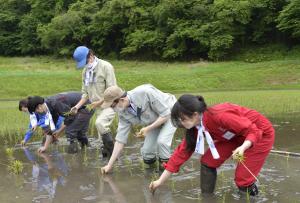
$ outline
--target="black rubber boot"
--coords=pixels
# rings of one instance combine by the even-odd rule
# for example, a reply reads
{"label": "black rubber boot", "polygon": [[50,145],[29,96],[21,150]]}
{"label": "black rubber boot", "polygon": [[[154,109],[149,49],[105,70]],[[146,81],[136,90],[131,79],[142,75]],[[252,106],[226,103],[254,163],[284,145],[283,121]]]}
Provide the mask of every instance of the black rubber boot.
{"label": "black rubber boot", "polygon": [[145,169],[155,169],[156,167],[156,158],[152,158],[154,159],[143,159],[143,161],[145,164]]}
{"label": "black rubber boot", "polygon": [[81,148],[82,149],[89,146],[89,142],[87,137],[85,136],[81,136],[83,137],[79,137],[78,140],[80,144]]}
{"label": "black rubber boot", "polygon": [[157,171],[158,166],[157,168],[157,166],[156,157],[155,157],[151,159],[143,159],[144,165],[144,169],[145,177],[151,177],[153,174],[154,173],[158,172]]}
{"label": "black rubber boot", "polygon": [[68,151],[66,151],[70,154],[74,154],[78,152],[78,145],[77,141],[72,140],[71,142],[70,140],[70,143],[68,147]]}
{"label": "black rubber boot", "polygon": [[249,186],[243,187],[239,187],[239,191],[242,193],[246,193],[247,195],[247,192],[250,196],[254,196],[258,195],[259,192],[256,184],[254,183]]}
{"label": "black rubber boot", "polygon": [[217,177],[217,173],[216,168],[212,168],[207,166],[203,164],[201,164],[201,176],[200,174],[201,182],[200,181],[201,188],[201,192],[204,194],[212,194],[214,191]]}
{"label": "black rubber boot", "polygon": [[113,151],[114,145],[112,134],[113,133],[109,132],[107,133],[102,135],[102,139],[103,145],[101,147],[102,154],[104,158],[108,157],[109,159],[110,157],[111,156]]}

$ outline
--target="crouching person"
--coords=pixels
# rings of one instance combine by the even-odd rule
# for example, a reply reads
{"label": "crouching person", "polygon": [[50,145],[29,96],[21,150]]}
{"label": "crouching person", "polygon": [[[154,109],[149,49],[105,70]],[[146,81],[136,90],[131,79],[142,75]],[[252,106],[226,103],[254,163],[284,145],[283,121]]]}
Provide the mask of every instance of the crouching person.
{"label": "crouching person", "polygon": [[[187,129],[185,137],[181,143],[176,149],[167,164],[165,164],[165,170],[158,180],[152,182],[148,188],[153,191],[167,180],[173,173],[177,172],[182,164],[189,159],[191,155],[195,152],[202,155],[201,160],[201,192],[205,194],[210,194],[214,192],[217,175],[216,169],[222,165],[227,159],[231,157],[240,159],[235,171],[235,182],[241,192],[246,192],[250,195],[254,196],[258,194],[258,189],[255,182],[260,171],[274,143],[275,132],[270,121],[257,111],[233,104],[227,103],[219,104],[207,108],[204,98],[200,96],[186,95],[182,95],[178,100],[172,109],[171,118],[174,125]],[[210,148],[204,152],[204,142],[205,138]],[[244,156],[244,160],[239,158]]]}
{"label": "crouching person", "polygon": [[171,109],[176,100],[175,96],[160,91],[150,84],[149,84],[139,86],[132,90],[127,92],[116,86],[109,87],[104,93],[104,102],[101,108],[112,108],[118,113],[119,119],[115,145],[112,155],[107,165],[101,169],[102,173],[107,173],[111,171],[114,163],[121,153],[127,141],[132,125],[140,125],[144,126],[136,136],[145,138],[141,152],[144,163],[148,165],[152,165],[155,163],[158,156],[160,162],[167,162],[170,156],[172,139],[176,129],[172,124],[170,118]]}
{"label": "crouching person", "polygon": [[81,97],[81,93],[75,92],[68,92],[52,96],[45,99],[39,96],[33,96],[28,99],[28,109],[31,114],[34,112],[45,116],[45,124],[49,127],[44,130],[46,137],[46,141],[43,146],[39,148],[39,152],[43,152],[47,149],[54,138],[59,132],[55,131],[54,123],[57,123],[57,121],[60,116],[64,117],[64,123],[63,128],[60,128],[60,130],[65,130],[66,137],[70,143],[68,151],[71,153],[76,153],[78,150],[78,146],[77,139],[82,147],[87,146],[88,142],[87,133],[90,119],[93,113],[88,110],[85,104],[81,107],[76,115],[72,115],[70,112],[71,108],[80,101]]}
{"label": "crouching person", "polygon": [[[46,116],[35,113],[31,114],[30,115],[27,107],[28,103],[28,98],[27,98],[19,101],[19,110],[29,115],[30,122],[29,124],[29,128],[26,132],[24,138],[21,142],[21,145],[26,145],[33,135],[37,128],[37,127],[41,127],[41,128],[46,130],[48,127],[45,123],[45,117]],[[58,132],[63,132],[63,127],[62,125],[64,118],[60,116],[58,119],[57,123],[55,125],[55,131],[56,131],[58,136],[59,136]]]}

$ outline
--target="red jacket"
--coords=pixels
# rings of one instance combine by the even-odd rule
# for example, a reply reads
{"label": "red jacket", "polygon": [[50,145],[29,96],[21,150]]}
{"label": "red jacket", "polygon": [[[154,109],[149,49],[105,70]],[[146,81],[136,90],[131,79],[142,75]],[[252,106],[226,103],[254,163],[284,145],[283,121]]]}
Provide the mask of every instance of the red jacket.
{"label": "red jacket", "polygon": [[[232,137],[230,136],[226,136],[225,132],[230,132],[234,134],[234,136],[241,136],[240,138],[244,140],[248,140],[252,142],[252,146],[255,146],[263,137],[268,138],[269,135],[272,136],[274,131],[271,123],[261,114],[257,111],[229,103],[223,103],[210,107],[203,115],[203,124],[205,128],[211,134],[213,141],[226,141],[230,142]],[[169,171],[174,173],[178,171],[181,165],[190,158],[194,151],[189,152],[185,150],[186,142],[185,137],[180,144],[175,150],[167,164],[165,164],[165,169]],[[196,128],[194,135],[196,139],[198,132]],[[272,142],[274,138],[270,138],[270,142]]]}

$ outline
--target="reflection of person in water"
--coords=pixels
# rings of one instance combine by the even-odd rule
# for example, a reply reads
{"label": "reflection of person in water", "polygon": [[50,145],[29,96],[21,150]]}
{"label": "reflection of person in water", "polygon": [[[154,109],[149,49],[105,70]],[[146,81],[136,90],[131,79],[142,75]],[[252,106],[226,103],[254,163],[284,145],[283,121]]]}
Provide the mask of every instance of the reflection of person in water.
{"label": "reflection of person in water", "polygon": [[[99,190],[100,192],[99,196],[103,197],[104,194],[107,198],[108,198],[113,200],[119,203],[124,203],[128,202],[123,194],[118,187],[114,182],[111,176],[109,175],[105,175],[100,178],[100,186]],[[113,194],[111,195],[106,195],[109,194],[106,190],[104,192],[105,186],[108,184],[110,188],[111,189]]]}
{"label": "reflection of person in water", "polygon": [[66,164],[62,156],[62,155],[57,152],[54,152],[50,155],[43,153],[39,153],[38,155],[44,159],[45,163],[41,164],[38,164],[36,157],[28,148],[24,148],[24,152],[27,158],[31,161],[33,165],[32,170],[32,181],[33,189],[39,192],[43,192],[46,191],[51,199],[55,197],[55,195],[57,184],[64,185],[65,185],[65,177],[68,173],[68,169]]}
{"label": "reflection of person in water", "polygon": [[[128,187],[123,188],[126,191],[122,191],[122,189],[117,186],[119,185],[114,182],[114,177],[110,175],[105,175],[101,177],[100,176],[100,180],[99,197],[100,195],[102,201],[105,202],[114,202],[123,203],[132,202],[134,198],[134,202],[156,203],[165,202],[173,202],[172,195],[172,191],[167,187],[162,187],[160,191],[157,191],[155,196],[154,196],[149,192],[148,187],[148,180],[144,178],[144,181],[140,181],[140,179],[136,179],[136,181],[139,181],[134,183],[140,183],[140,187],[135,189],[134,190],[135,193],[142,194],[133,198],[130,194],[128,199],[124,194],[128,195],[128,192],[132,194],[132,188],[128,188]],[[107,189],[109,185],[109,189],[107,191]],[[143,193],[144,197],[142,195]]]}

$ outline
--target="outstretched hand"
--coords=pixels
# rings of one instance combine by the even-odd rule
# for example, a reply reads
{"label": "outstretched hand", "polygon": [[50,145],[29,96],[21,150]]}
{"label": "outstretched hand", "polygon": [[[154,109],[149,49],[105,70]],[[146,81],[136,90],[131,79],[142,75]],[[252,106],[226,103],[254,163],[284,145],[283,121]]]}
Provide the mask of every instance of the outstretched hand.
{"label": "outstretched hand", "polygon": [[107,165],[101,168],[101,172],[103,175],[108,173],[111,172],[112,168],[111,166]]}
{"label": "outstretched hand", "polygon": [[149,190],[150,190],[152,194],[154,194],[156,190],[161,184],[159,181],[160,180],[155,180],[157,181],[152,181],[149,186]]}

